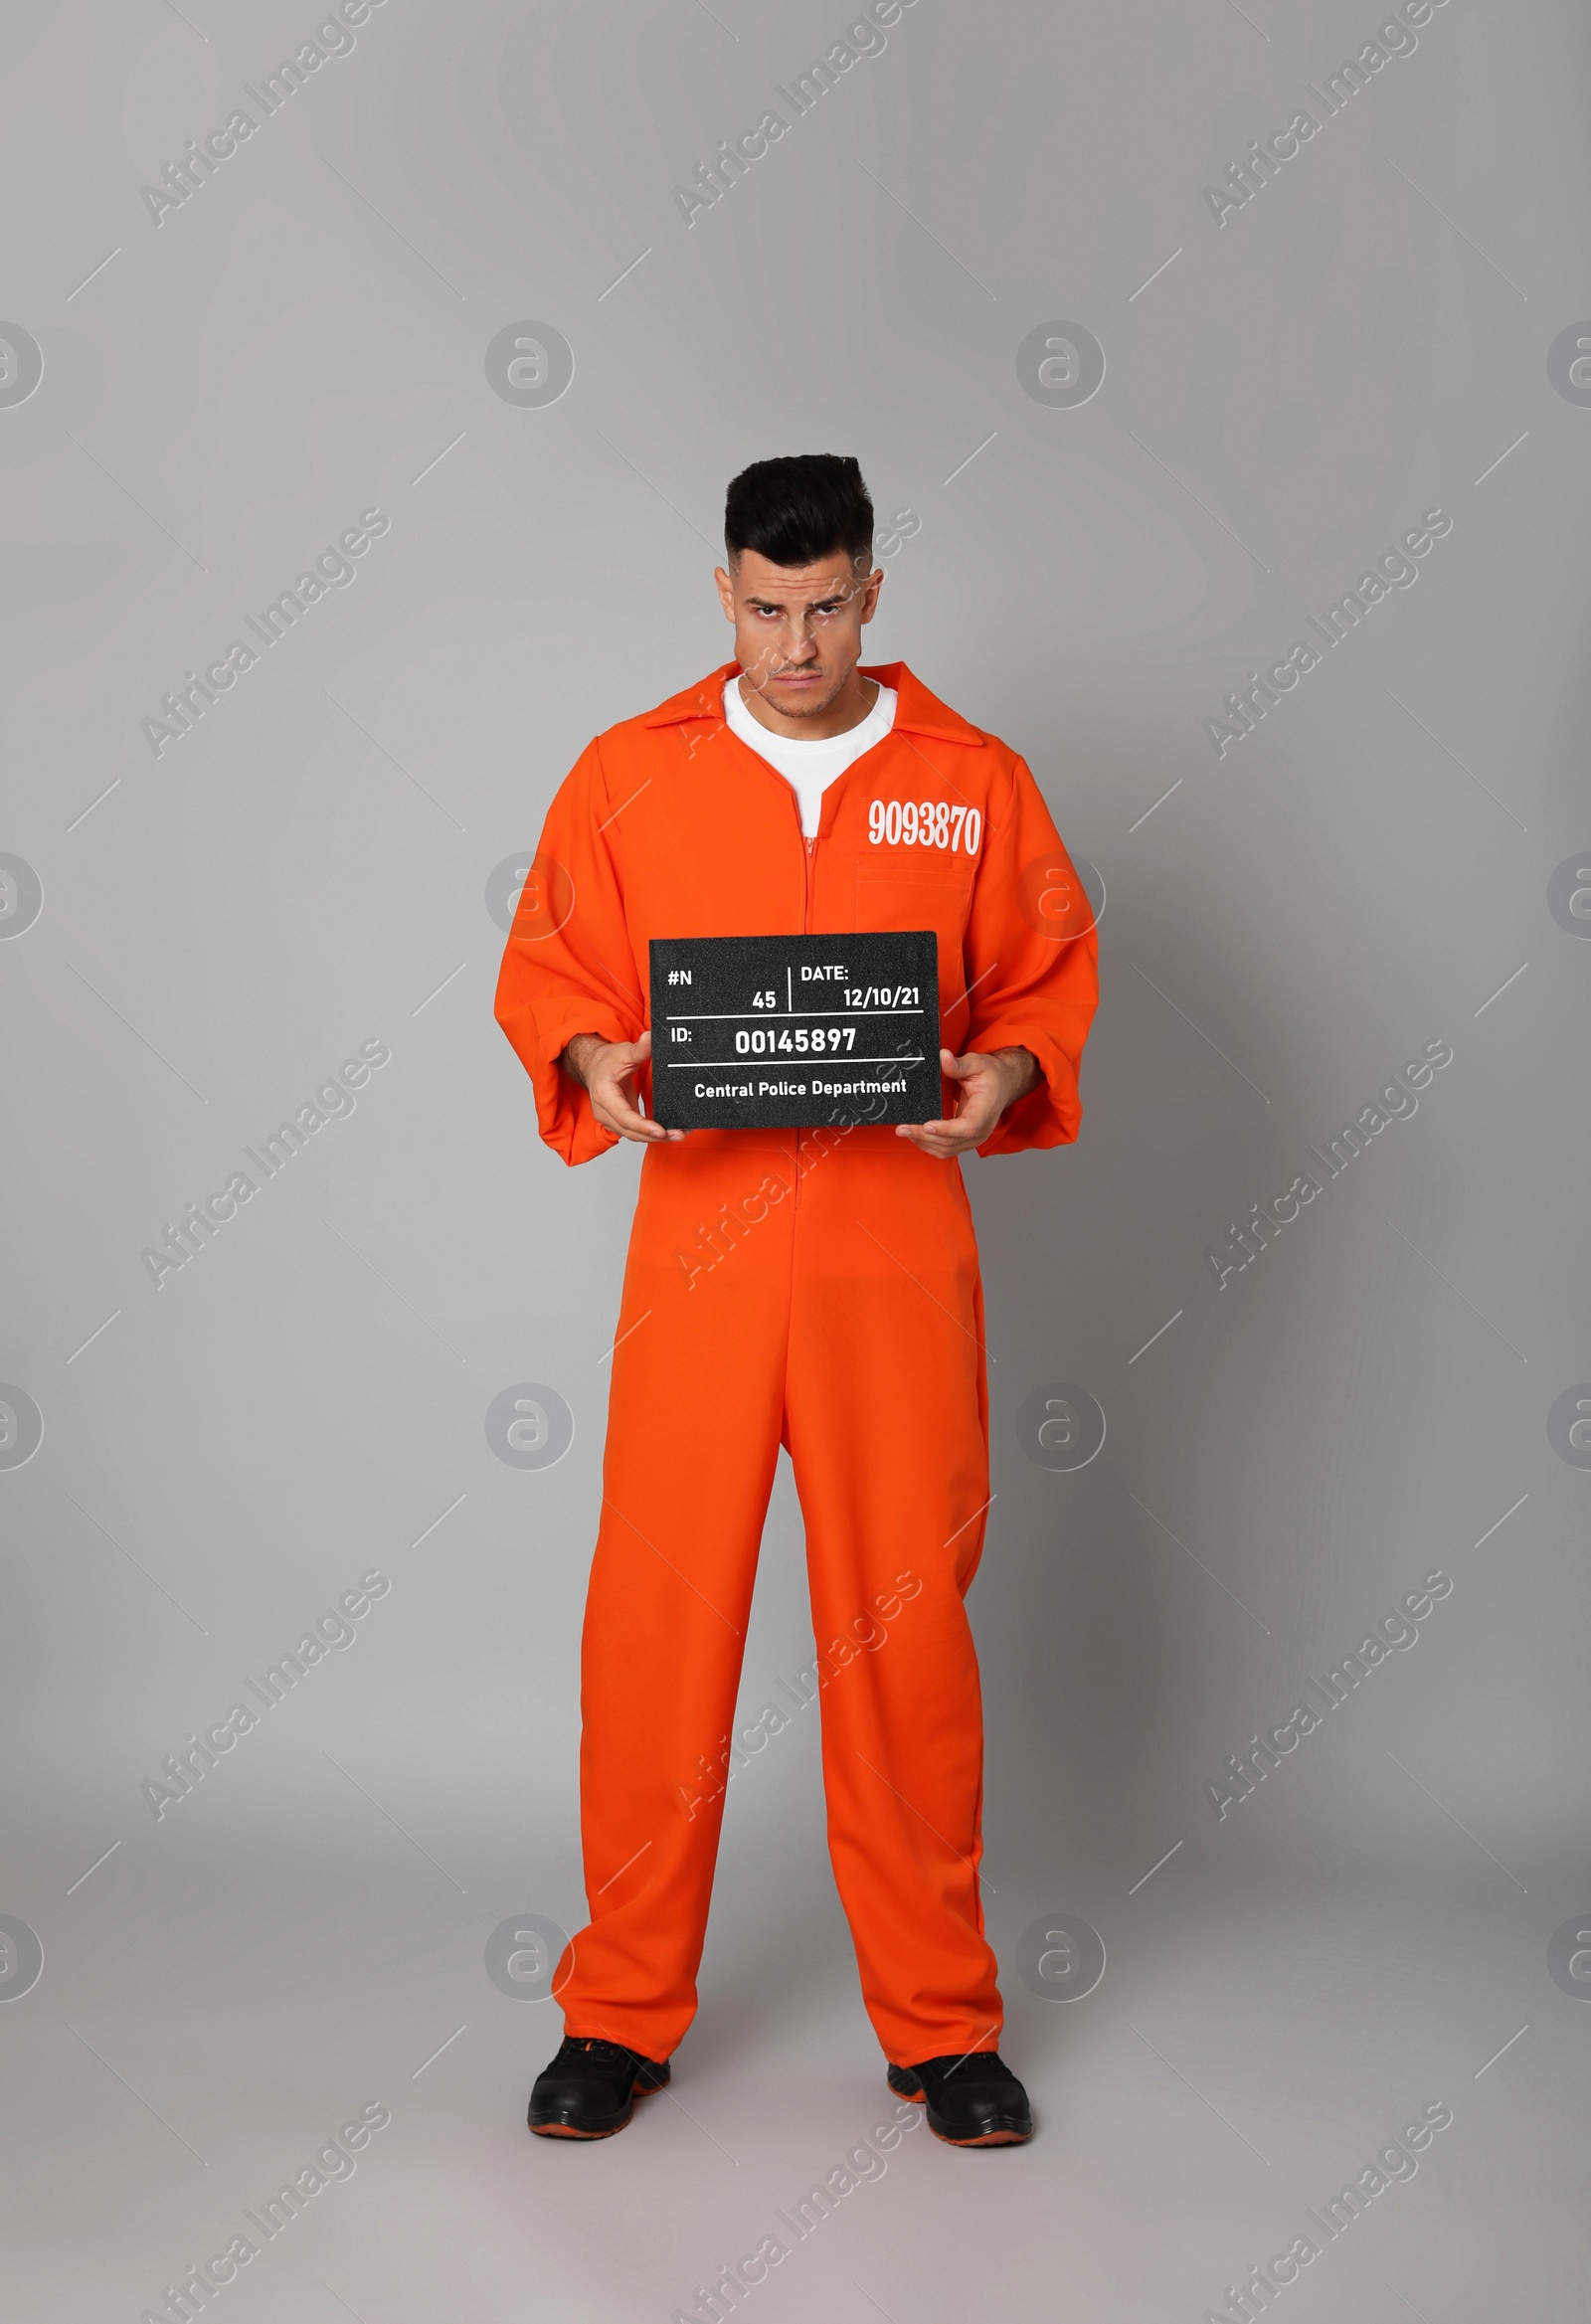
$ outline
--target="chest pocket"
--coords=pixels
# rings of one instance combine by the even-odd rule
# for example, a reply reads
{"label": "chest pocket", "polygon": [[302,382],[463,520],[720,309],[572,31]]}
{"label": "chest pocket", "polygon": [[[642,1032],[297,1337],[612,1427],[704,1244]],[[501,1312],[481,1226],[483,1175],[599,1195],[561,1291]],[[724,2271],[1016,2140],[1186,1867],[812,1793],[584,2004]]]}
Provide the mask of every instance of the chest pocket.
{"label": "chest pocket", "polygon": [[910,801],[875,798],[867,804],[866,818],[856,835],[856,877],[859,896],[882,888],[897,894],[914,888],[939,900],[947,889],[965,896],[970,889],[981,838],[981,819],[976,808],[953,799]]}
{"label": "chest pocket", "polygon": [[934,930],[958,950],[970,906],[972,865],[965,858],[904,865],[897,854],[892,860],[857,861],[851,924],[859,930],[925,928]]}
{"label": "chest pocket", "polygon": [[933,927],[952,950],[958,950],[968,913],[983,830],[980,809],[960,790],[946,785],[940,771],[925,763],[921,768],[890,767],[848,803],[854,925],[859,929]]}

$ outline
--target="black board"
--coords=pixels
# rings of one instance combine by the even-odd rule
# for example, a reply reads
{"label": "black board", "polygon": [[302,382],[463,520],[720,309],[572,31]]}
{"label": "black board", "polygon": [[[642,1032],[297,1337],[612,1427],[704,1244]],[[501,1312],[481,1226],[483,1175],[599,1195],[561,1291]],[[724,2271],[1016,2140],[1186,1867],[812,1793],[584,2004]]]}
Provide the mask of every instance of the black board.
{"label": "black board", "polygon": [[650,948],[653,1118],[676,1128],[794,1128],[863,1121],[888,1124],[940,1120],[943,1115],[936,936],[930,931],[876,931],[844,934],[651,940]]}

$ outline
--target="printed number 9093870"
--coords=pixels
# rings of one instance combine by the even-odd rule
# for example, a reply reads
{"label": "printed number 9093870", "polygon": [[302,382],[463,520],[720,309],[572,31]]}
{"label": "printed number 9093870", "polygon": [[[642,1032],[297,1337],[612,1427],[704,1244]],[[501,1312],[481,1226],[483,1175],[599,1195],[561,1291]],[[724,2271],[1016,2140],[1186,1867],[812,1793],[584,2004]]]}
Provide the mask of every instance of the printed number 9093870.
{"label": "printed number 9093870", "polygon": [[980,843],[981,817],[976,807],[953,806],[947,802],[886,802],[876,799],[869,804],[869,837],[873,844],[929,846],[975,854]]}

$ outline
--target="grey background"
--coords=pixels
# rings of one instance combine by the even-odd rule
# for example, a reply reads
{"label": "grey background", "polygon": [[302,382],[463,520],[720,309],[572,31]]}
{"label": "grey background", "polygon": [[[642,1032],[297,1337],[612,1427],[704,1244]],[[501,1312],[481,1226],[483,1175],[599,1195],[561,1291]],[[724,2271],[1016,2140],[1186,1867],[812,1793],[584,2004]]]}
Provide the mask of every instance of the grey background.
{"label": "grey background", "polygon": [[[536,1142],[530,1087],[490,1016],[502,937],[484,898],[587,739],[729,655],[709,577],[727,476],[771,451],[853,448],[884,516],[911,510],[868,643],[1028,755],[1068,843],[1104,875],[1103,990],[1074,1150],[967,1166],[985,1261],[997,1501],[972,1605],[987,1692],[986,1913],[1040,2137],[1004,2156],[965,2157],[916,2134],[748,2299],[775,2318],[1196,2318],[1433,2100],[1454,2122],[1285,2295],[1300,2319],[1584,2312],[1586,1985],[1549,1974],[1552,1934],[1587,1908],[1585,1476],[1548,1445],[1547,1411],[1591,1373],[1584,1223],[1586,947],[1548,911],[1548,880],[1591,836],[1583,783],[1586,411],[1548,381],[1547,349],[1590,310],[1582,12],[1457,0],[1220,229],[1200,192],[1386,20],[1353,0],[915,7],[690,228],[670,192],[847,27],[826,1],[386,5],[180,208],[153,224],[139,191],[314,30],[310,7],[145,0],[11,11],[0,74],[7,315],[44,353],[37,389],[4,409],[4,848],[37,873],[43,909],[0,953],[10,1169],[0,1370],[44,1415],[39,1450],[6,1473],[4,1911],[43,1943],[43,1975],[4,2006],[8,2319],[130,2324],[369,2099],[393,2121],[219,2299],[238,2324],[668,2317],[884,2118],[888,2098],[824,1854],[813,1712],[733,1784],[698,2017],[665,2096],[601,2148],[529,2140],[522,2109],[561,2021],[493,1983],[487,1948],[506,1917],[579,1925],[577,1655],[634,1153],[570,1174]],[[369,506],[393,521],[337,591],[158,760],[138,724]],[[392,1060],[191,1265],[154,1288],[138,1254],[368,1038]],[[1454,526],[1390,600],[1221,760],[1201,723],[1431,507]],[[357,1634],[158,1822],[138,1788],[372,1567],[392,1582]],[[1254,1266],[1217,1288],[1204,1251],[1434,1039],[1454,1062]],[[1455,1584],[1420,1632],[1223,1820],[1203,1786],[1435,1567]],[[781,1472],[745,1668],[748,1716],[811,1654],[797,1510]],[[1015,349],[1049,319],[1081,322],[1107,352],[1101,391],[1072,411],[1023,392]],[[487,384],[487,345],[527,317],[556,326],[576,363],[556,404],[517,408]],[[1049,1382],[1098,1399],[1106,1442],[1071,1475],[1025,1458],[1015,1416]],[[1069,2007],[1021,1979],[1023,1933],[1066,1914],[1099,1932],[1105,1974]],[[486,1409],[524,1381],[568,1403],[571,1449],[539,1470],[494,1457]]]}

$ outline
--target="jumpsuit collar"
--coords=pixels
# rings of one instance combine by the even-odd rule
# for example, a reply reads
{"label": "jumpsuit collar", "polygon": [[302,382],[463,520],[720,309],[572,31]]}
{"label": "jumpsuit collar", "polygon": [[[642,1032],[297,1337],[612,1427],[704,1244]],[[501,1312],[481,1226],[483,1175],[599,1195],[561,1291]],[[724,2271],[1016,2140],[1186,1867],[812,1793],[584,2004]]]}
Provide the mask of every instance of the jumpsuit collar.
{"label": "jumpsuit collar", "polygon": [[[897,693],[897,709],[891,732],[908,732],[972,747],[983,747],[983,734],[935,696],[902,661],[885,664],[858,664],[859,673],[891,687]],[[657,706],[640,721],[650,729],[701,719],[724,726],[722,695],[726,679],[740,671],[739,661],[731,659],[696,683]]]}

